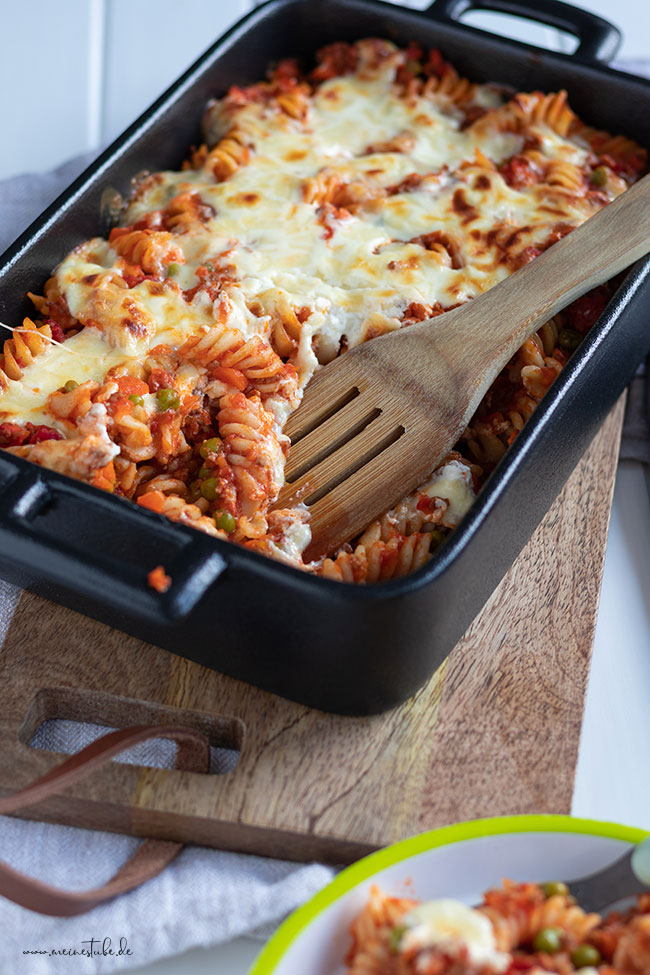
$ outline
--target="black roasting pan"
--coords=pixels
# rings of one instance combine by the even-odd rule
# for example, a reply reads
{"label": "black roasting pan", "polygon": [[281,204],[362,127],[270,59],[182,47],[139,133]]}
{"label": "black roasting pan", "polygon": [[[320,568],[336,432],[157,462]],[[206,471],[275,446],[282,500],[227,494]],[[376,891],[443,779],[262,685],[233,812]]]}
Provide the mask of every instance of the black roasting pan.
{"label": "black roasting pan", "polygon": [[[428,565],[406,579],[361,588],[323,580],[171,522],[151,512],[0,451],[0,577],[210,667],[295,700],[329,711],[356,714],[379,712],[404,700],[439,666],[475,616],[536,527],[650,345],[647,311],[650,307],[649,261],[637,263],[491,478],[459,528]],[[261,78],[270,60],[298,54],[308,59],[325,43],[375,36],[439,47],[460,71],[478,81],[498,81],[523,90],[568,88],[571,105],[585,121],[650,145],[650,81],[608,68],[620,38],[617,29],[600,18],[555,0],[439,0],[423,13],[372,0],[273,0],[250,13],[218,41],[0,257],[0,320],[13,325],[27,313],[26,290],[38,291],[53,268],[73,246],[103,229],[101,211],[114,190],[127,195],[132,177],[140,171],[179,167],[190,144],[200,141],[199,123],[207,98]],[[465,26],[457,18],[472,6],[516,14],[572,32],[580,41],[574,55],[552,53]],[[165,595],[148,588],[145,574],[162,563],[174,581]]]}

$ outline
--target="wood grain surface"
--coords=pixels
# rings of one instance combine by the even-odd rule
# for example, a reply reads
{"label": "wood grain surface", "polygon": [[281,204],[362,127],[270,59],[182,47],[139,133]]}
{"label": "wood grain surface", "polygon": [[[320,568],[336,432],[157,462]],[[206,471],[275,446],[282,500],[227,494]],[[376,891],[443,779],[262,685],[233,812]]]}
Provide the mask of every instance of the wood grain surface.
{"label": "wood grain surface", "polygon": [[114,727],[136,724],[177,723],[204,730],[213,744],[241,748],[239,763],[233,773],[208,775],[112,763],[60,795],[24,811],[27,817],[297,859],[317,858],[342,863],[423,829],[480,816],[540,812],[568,813],[570,808],[622,420],[621,399],[537,531],[445,664],[411,700],[384,715],[359,718],[334,716],[306,708],[207,669],[27,593],[22,595],[0,656],[4,706],[0,720],[0,794],[7,794],[53,766],[63,756],[28,746],[35,729],[48,717],[74,718]]}

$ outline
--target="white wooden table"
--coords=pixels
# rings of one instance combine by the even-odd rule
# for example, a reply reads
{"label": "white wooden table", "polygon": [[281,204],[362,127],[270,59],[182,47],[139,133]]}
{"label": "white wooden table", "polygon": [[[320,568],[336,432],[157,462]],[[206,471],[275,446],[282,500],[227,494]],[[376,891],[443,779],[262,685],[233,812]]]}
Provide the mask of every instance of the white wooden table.
{"label": "white wooden table", "polygon": [[[159,0],[153,9],[146,0],[67,0],[64,6],[44,0],[26,0],[2,8],[3,55],[0,63],[0,128],[1,135],[0,180],[19,172],[46,170],[74,155],[109,141],[142,111],[209,43],[252,4],[251,0]],[[650,780],[644,771],[650,728],[650,507],[643,467],[627,461],[619,467],[573,806],[573,814],[650,827]],[[208,950],[198,950],[132,970],[143,975],[245,975],[261,945],[250,939],[242,938]],[[581,5],[617,22],[625,34],[622,57],[650,60],[650,6],[634,0],[591,0]],[[561,50],[571,50],[571,41],[554,31],[511,18],[492,18],[491,26],[528,41]],[[470,18],[474,26],[490,26],[489,14],[477,13]],[[413,0],[409,6],[421,7],[427,4]]]}

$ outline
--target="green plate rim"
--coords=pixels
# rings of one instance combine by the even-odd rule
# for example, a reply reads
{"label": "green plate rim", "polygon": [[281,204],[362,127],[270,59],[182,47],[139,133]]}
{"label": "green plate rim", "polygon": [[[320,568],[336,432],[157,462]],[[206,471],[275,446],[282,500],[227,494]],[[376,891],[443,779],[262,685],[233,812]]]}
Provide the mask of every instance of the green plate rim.
{"label": "green plate rim", "polygon": [[249,975],[273,975],[276,967],[308,925],[341,897],[360,883],[369,879],[385,868],[435,848],[484,836],[528,832],[560,832],[599,836],[636,844],[650,835],[646,830],[610,822],[574,817],[566,815],[538,814],[484,818],[442,827],[421,833],[381,849],[347,867],[329,884],[306,903],[291,914],[266,945],[249,971]]}

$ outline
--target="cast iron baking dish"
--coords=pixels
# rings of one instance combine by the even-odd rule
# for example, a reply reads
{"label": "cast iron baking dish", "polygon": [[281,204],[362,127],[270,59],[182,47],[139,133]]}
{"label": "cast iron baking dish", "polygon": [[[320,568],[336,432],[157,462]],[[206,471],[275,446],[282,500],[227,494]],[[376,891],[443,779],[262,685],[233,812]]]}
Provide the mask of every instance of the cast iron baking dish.
{"label": "cast iron baking dish", "polygon": [[[443,661],[531,535],[650,345],[650,329],[646,329],[650,261],[635,266],[489,481],[461,525],[430,563],[409,577],[363,588],[320,579],[169,521],[149,511],[0,451],[0,577],[198,662],[297,701],[329,711],[354,714],[373,713],[397,704],[414,692]],[[606,67],[620,39],[617,29],[599,18],[555,0],[465,0],[438,0],[428,11],[416,12],[373,0],[272,0],[243,19],[212,47],[30,227],[0,259],[0,320],[19,322],[29,309],[23,295],[42,286],[52,268],[78,243],[106,229],[100,212],[115,191],[128,195],[131,178],[140,171],[179,167],[191,144],[200,142],[200,121],[207,98],[262,78],[270,60],[296,55],[311,59],[316,49],[329,42],[375,36],[439,47],[460,71],[477,81],[497,81],[523,90],[568,88],[571,106],[587,122],[649,144],[650,82]],[[569,31],[580,40],[575,55],[551,53],[462,25],[456,19],[472,6],[519,14]],[[147,586],[146,573],[160,563],[174,580],[167,594],[158,594]]]}

